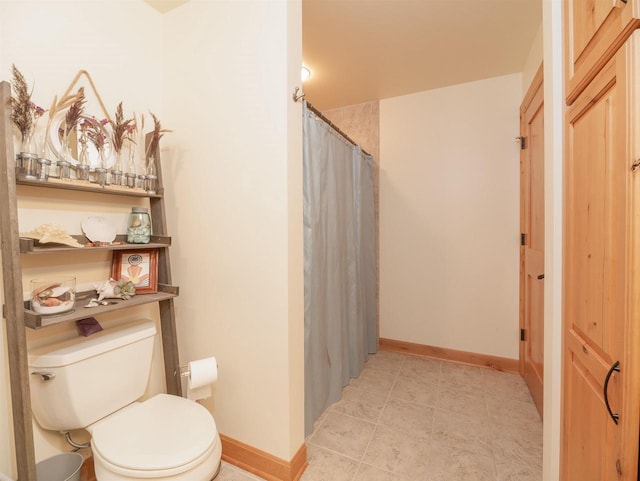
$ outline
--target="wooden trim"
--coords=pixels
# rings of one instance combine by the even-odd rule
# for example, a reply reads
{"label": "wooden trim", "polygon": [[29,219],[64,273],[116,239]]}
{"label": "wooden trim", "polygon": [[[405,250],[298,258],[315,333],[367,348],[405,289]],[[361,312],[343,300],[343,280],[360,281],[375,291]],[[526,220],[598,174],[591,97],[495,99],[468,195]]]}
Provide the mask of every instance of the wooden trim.
{"label": "wooden trim", "polygon": [[302,445],[291,461],[287,462],[270,454],[236,440],[220,433],[220,438],[222,442],[222,460],[234,465],[263,478],[268,481],[298,481],[302,475],[308,464],[306,456],[306,444]]}
{"label": "wooden trim", "polygon": [[421,356],[489,368],[500,371],[519,373],[519,360],[494,356],[425,345],[390,339],[380,338],[379,343],[379,349],[386,351],[398,352],[411,355]]}
{"label": "wooden trim", "polygon": [[[564,61],[566,106],[570,106],[581,94],[585,89],[617,52],[636,29],[640,28],[640,18],[625,17],[621,8],[612,8],[611,12],[605,21],[600,26],[583,50],[576,56],[571,35],[572,30],[571,19],[571,7],[569,2],[564,2],[563,16],[564,20],[564,40],[565,46],[564,53],[565,57]],[[634,11],[631,15],[638,15]]]}
{"label": "wooden trim", "polygon": [[520,108],[520,112],[523,113],[525,112],[535,97],[538,90],[543,84],[543,64],[542,62],[533,78],[529,87],[522,101]]}

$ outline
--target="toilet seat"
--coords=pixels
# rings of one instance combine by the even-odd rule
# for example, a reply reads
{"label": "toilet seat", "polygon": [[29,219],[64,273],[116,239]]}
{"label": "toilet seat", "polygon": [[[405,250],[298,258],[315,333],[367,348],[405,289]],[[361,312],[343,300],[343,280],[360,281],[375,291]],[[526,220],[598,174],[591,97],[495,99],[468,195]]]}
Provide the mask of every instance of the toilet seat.
{"label": "toilet seat", "polygon": [[168,394],[159,394],[143,402],[131,405],[96,423],[89,428],[92,435],[92,448],[97,475],[98,467],[111,473],[122,475],[123,479],[134,478],[158,478],[177,475],[196,469],[200,466],[207,471],[215,472],[220,458],[221,446],[214,419],[206,408],[190,400]]}

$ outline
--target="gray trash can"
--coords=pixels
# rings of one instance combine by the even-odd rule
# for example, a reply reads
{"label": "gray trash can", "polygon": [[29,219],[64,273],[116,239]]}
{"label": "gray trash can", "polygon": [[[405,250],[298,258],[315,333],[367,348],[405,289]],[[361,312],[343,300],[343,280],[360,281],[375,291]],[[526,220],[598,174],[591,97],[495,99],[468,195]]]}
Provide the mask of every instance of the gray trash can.
{"label": "gray trash can", "polygon": [[78,453],[72,452],[60,454],[44,460],[36,464],[36,477],[37,481],[80,481],[81,468],[83,463],[83,456]]}

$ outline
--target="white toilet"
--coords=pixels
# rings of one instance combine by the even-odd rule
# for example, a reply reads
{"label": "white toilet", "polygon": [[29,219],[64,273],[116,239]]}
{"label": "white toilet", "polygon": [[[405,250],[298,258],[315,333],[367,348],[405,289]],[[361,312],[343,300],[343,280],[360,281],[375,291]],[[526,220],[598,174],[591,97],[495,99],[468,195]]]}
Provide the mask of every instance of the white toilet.
{"label": "white toilet", "polygon": [[84,428],[90,432],[96,477],[98,481],[118,481],[144,479],[153,479],[165,481],[211,481],[219,469],[221,456],[221,444],[214,420],[208,410],[196,402],[172,395],[160,394],[141,402],[149,377],[156,329],[153,321],[141,320],[94,334],[86,338],[80,337],[35,349],[29,353],[29,361],[32,410],[38,423],[45,429],[63,432]]}

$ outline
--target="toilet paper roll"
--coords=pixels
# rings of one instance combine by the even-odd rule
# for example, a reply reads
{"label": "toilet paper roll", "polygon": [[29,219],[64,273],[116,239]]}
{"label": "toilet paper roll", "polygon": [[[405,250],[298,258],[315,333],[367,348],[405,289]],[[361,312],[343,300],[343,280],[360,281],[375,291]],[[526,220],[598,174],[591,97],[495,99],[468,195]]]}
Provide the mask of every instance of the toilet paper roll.
{"label": "toilet paper roll", "polygon": [[190,374],[188,379],[187,394],[187,398],[194,400],[204,399],[211,396],[211,384],[217,381],[218,372],[217,367],[217,362],[215,357],[211,357],[189,362],[189,368]]}

